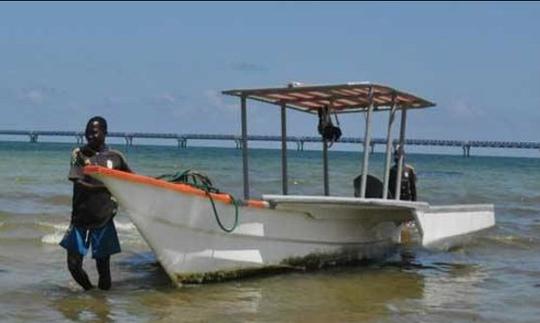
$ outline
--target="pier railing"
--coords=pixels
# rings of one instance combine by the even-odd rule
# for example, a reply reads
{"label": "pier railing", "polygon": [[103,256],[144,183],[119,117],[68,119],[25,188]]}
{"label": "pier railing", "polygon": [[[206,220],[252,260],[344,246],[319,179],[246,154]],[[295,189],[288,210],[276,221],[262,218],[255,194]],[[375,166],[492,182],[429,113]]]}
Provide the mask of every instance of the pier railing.
{"label": "pier railing", "polygon": [[[489,141],[467,140],[448,140],[426,139],[405,139],[406,145],[429,146],[461,147],[463,151],[463,155],[467,157],[470,156],[470,149],[474,147],[489,148],[537,149],[540,149],[540,142]],[[176,140],[179,148],[186,148],[189,140],[209,140],[234,141],[237,148],[240,148],[242,143],[240,135],[208,134],[186,134],[164,133],[122,132],[110,132],[107,137],[123,138],[128,146],[133,145],[133,139],[137,138],[146,139],[169,139]],[[37,143],[40,136],[52,136],[71,137],[75,139],[78,144],[83,144],[84,133],[79,131],[39,131],[17,130],[0,130],[0,135],[15,136],[26,136],[30,142]],[[304,143],[321,142],[321,138],[317,136],[287,136],[287,142],[296,143],[296,150],[304,150]],[[249,135],[247,141],[281,142],[281,136],[259,135]],[[373,138],[369,144],[373,152],[376,145],[386,145],[386,140],[382,138]],[[343,137],[338,141],[341,143],[363,143],[363,139],[351,137]],[[393,144],[397,144],[397,139]]]}

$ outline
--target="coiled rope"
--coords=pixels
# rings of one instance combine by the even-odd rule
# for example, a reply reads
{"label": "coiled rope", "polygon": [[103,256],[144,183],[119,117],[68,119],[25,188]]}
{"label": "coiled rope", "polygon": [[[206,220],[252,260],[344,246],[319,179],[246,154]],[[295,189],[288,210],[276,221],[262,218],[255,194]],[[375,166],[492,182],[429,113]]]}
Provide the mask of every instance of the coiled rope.
{"label": "coiled rope", "polygon": [[216,221],[221,229],[229,234],[238,226],[238,214],[239,216],[238,208],[240,203],[230,194],[228,194],[231,201],[235,208],[235,216],[233,225],[229,228],[228,228],[222,223],[213,198],[211,194],[222,194],[216,187],[214,187],[210,179],[205,175],[193,170],[189,169],[183,172],[179,172],[172,174],[164,174],[155,178],[174,183],[180,183],[192,186],[205,192],[210,201]]}

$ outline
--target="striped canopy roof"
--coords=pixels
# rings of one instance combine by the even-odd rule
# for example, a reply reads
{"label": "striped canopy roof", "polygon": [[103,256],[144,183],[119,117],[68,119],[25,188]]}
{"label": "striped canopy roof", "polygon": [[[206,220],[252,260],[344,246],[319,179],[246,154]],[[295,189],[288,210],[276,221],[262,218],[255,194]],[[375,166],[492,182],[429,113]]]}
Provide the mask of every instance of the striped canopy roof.
{"label": "striped canopy roof", "polygon": [[332,85],[306,85],[295,83],[290,84],[288,87],[274,88],[246,89],[236,89],[223,91],[222,94],[237,96],[286,107],[306,112],[317,113],[317,110],[327,106],[333,111],[338,113],[367,111],[370,105],[370,98],[372,99],[375,110],[386,110],[391,108],[395,104],[398,109],[402,109],[425,108],[435,106],[435,103],[406,92],[401,91],[387,86],[365,82],[359,83],[352,83]]}

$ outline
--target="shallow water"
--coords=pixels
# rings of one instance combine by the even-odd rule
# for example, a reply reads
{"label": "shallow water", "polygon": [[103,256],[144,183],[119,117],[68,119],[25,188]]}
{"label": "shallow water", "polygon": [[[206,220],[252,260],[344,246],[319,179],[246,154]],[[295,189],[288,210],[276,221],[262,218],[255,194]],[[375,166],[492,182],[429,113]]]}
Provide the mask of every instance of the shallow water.
{"label": "shallow water", "polygon": [[[335,268],[313,272],[285,274],[177,289],[173,287],[136,229],[122,212],[115,218],[124,252],[112,258],[113,289],[108,292],[95,291],[83,292],[72,280],[65,266],[65,252],[57,244],[68,225],[72,187],[66,178],[72,144],[61,144],[0,142],[0,321],[188,321],[289,321],[293,322],[364,321],[501,321],[535,322],[540,312],[540,159],[427,155],[409,155],[408,160],[418,171],[418,187],[420,198],[434,204],[495,203],[498,226],[473,238],[463,247],[450,250],[428,250],[410,246],[384,262],[357,267]],[[175,147],[134,146],[126,152],[131,167],[139,173],[155,175],[193,168],[207,173],[220,188],[241,196],[241,151],[224,148],[191,148],[179,150]],[[294,194],[320,194],[322,190],[320,151],[289,151],[290,191]],[[280,192],[280,153],[274,150],[255,150],[250,154],[252,195]],[[360,169],[361,153],[332,151],[330,155],[331,194],[352,196],[352,179]],[[383,156],[374,153],[370,160],[374,174],[382,174]],[[87,257],[84,265],[95,283],[96,279],[95,264]]]}

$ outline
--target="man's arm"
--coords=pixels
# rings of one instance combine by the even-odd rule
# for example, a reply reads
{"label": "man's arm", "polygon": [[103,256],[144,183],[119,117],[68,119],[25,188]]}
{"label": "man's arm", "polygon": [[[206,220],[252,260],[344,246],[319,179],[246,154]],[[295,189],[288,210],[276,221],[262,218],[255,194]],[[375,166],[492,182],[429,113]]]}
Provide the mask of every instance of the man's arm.
{"label": "man's arm", "polygon": [[86,178],[83,171],[84,166],[89,163],[88,158],[85,158],[80,149],[81,148],[77,148],[73,150],[71,158],[70,167],[68,178],[71,181],[76,185],[79,185],[85,188],[90,190],[94,190],[99,191],[107,188],[102,184],[98,184],[90,183],[85,180]]}
{"label": "man's arm", "polygon": [[126,159],[124,158],[122,158],[123,162],[122,169],[120,170],[130,173],[134,173],[127,163]]}
{"label": "man's arm", "polygon": [[416,183],[417,177],[415,172],[413,168],[411,168],[411,176],[412,174],[411,183],[411,195],[412,201],[417,201]]}
{"label": "man's arm", "polygon": [[396,176],[397,170],[396,166],[394,166],[390,169],[389,174],[389,182],[388,184],[389,198],[393,199],[396,195],[396,191],[395,187],[396,181]]}
{"label": "man's arm", "polygon": [[129,166],[125,157],[120,151],[114,150],[114,154],[115,153],[120,157],[121,163],[118,167],[117,169],[125,172],[134,173]]}
{"label": "man's arm", "polygon": [[75,180],[71,180],[77,185],[79,185],[87,189],[95,191],[100,191],[107,190],[106,186],[103,184],[96,184],[90,183],[86,181],[83,179],[79,179]]}

